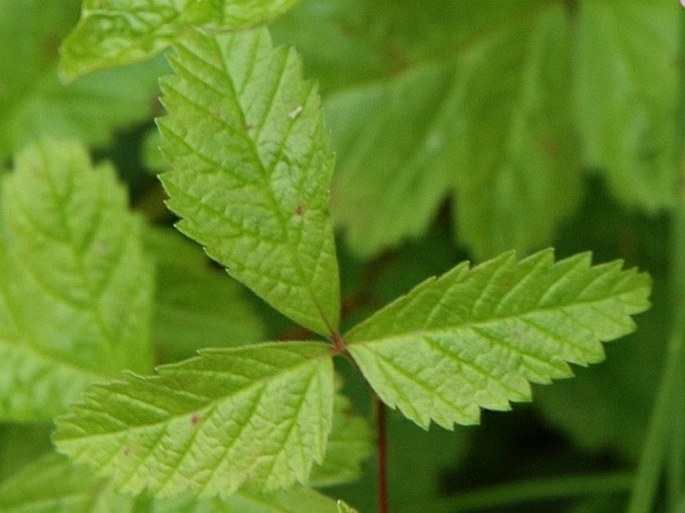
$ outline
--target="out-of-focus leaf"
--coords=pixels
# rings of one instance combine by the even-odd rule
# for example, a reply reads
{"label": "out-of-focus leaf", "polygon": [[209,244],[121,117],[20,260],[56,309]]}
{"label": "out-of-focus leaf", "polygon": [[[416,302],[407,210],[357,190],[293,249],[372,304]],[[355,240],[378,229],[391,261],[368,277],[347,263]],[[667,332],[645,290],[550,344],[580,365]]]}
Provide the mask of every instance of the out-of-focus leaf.
{"label": "out-of-focus leaf", "polygon": [[581,180],[580,149],[575,136],[569,87],[571,79],[570,24],[564,6],[560,3],[537,14],[529,24],[495,34],[463,60],[462,74],[466,83],[463,99],[464,128],[459,134],[463,139],[464,152],[454,156],[460,167],[453,174],[456,191],[453,201],[456,237],[470,247],[479,259],[489,258],[506,250],[515,249],[522,254],[549,245],[561,220],[574,211],[580,199]]}
{"label": "out-of-focus leaf", "polygon": [[75,467],[64,457],[53,452],[25,468],[0,484],[0,513],[93,513],[97,512],[108,513],[132,513],[133,499],[115,495],[103,480],[84,467]]}
{"label": "out-of-focus leaf", "polygon": [[675,154],[679,150],[676,124],[680,90],[678,60],[682,45],[679,7],[671,0],[646,0],[635,2],[616,0],[581,0],[578,4],[576,77],[578,121],[587,163],[601,169],[615,195],[624,202],[652,211],[672,205],[676,199],[679,173]]}
{"label": "out-of-focus leaf", "polygon": [[348,246],[357,254],[368,256],[387,246],[396,245],[402,238],[422,235],[441,201],[446,196],[455,168],[453,145],[459,139],[451,136],[459,133],[459,93],[453,91],[454,71],[451,65],[435,65],[419,69],[394,80],[361,87],[327,98],[326,117],[332,132],[338,159],[332,198],[332,210],[335,221],[346,229]]}
{"label": "out-of-focus leaf", "polygon": [[99,73],[75,82],[67,87],[60,85],[57,76],[58,45],[61,39],[77,20],[79,1],[5,0],[0,11],[0,158],[6,157],[24,145],[28,140],[45,135],[74,136],[87,143],[100,144],[108,142],[114,130],[152,117],[158,76],[168,67],[162,58],[133,67]]}
{"label": "out-of-focus leaf", "polygon": [[167,229],[151,228],[145,231],[146,247],[157,265],[156,272],[157,283],[151,333],[151,337],[163,361],[174,361],[192,356],[197,350],[206,347],[237,346],[264,340],[265,328],[245,289],[209,261],[198,246],[189,241],[176,231]]}
{"label": "out-of-focus leaf", "polygon": [[188,27],[194,25],[217,30],[234,30],[248,27],[266,21],[291,8],[298,0],[84,0],[81,18],[78,24],[62,45],[60,69],[66,78],[72,79],[95,70],[141,61],[157,54],[181,36]]}
{"label": "out-of-focus leaf", "polygon": [[27,424],[9,423],[0,426],[0,482],[16,472],[36,458],[49,451],[52,447],[50,439],[50,432],[54,426],[50,424]]}
{"label": "out-of-focus leaf", "polygon": [[321,82],[323,93],[338,92],[371,80],[389,80],[394,76],[437,60],[448,59],[483,36],[529,19],[550,3],[546,0],[489,0],[483,3],[470,0],[377,0],[370,2],[363,0],[304,0],[301,4],[275,21],[270,28],[275,40],[295,47],[302,56],[306,69]]}
{"label": "out-of-focus leaf", "polygon": [[338,513],[358,513],[357,510],[356,510],[352,508],[342,501],[338,501],[337,504],[338,509]]}
{"label": "out-of-focus leaf", "polygon": [[483,34],[474,34],[478,42],[454,49],[437,60],[410,66],[390,78],[331,94],[326,100],[327,121],[332,130],[338,161],[332,200],[334,219],[346,230],[349,246],[357,254],[367,257],[408,237],[417,237],[425,231],[440,204],[456,186],[455,213],[457,236],[481,259],[514,247],[524,253],[549,243],[558,224],[577,204],[581,176],[578,144],[574,138],[572,112],[568,87],[571,76],[568,17],[563,5],[533,9],[531,3],[521,3],[519,9],[529,13],[529,20],[494,27]]}
{"label": "out-of-focus leaf", "polygon": [[336,394],[334,402],[334,412],[332,428],[328,441],[325,458],[322,463],[314,467],[308,484],[316,488],[335,485],[356,480],[362,475],[361,463],[373,452],[372,434],[366,420],[358,415],[347,397],[341,394]]}
{"label": "out-of-focus leaf", "polygon": [[652,409],[658,376],[663,366],[669,332],[673,300],[670,296],[667,272],[668,264],[670,227],[666,217],[651,218],[620,207],[609,195],[606,188],[598,186],[597,179],[590,184],[586,200],[578,213],[560,233],[556,250],[570,255],[583,248],[592,248],[595,255],[604,260],[621,256],[648,269],[654,281],[653,308],[640,316],[637,331],[627,337],[618,345],[608,344],[606,362],[592,369],[577,369],[575,379],[536,389],[534,405],[549,422],[569,436],[577,445],[588,451],[618,450],[626,460],[636,460],[640,452]]}
{"label": "out-of-focus leaf", "polygon": [[298,488],[269,495],[249,490],[242,490],[224,500],[218,498],[208,499],[186,496],[175,499],[155,500],[145,496],[133,497],[118,494],[106,480],[98,477],[88,468],[71,464],[65,457],[52,453],[38,460],[33,464],[0,484],[0,513],[300,513],[304,512],[321,513],[335,513],[336,502],[310,489]]}
{"label": "out-of-focus leaf", "polygon": [[113,168],[106,164],[93,168],[84,147],[71,141],[45,140],[26,148],[16,157],[15,170],[2,182],[0,251],[0,418],[23,421],[47,420],[64,410],[89,383],[113,375],[126,368],[138,371],[148,371],[152,365],[148,333],[152,291],[152,267],[142,248],[139,219],[129,213],[126,192],[117,182]]}
{"label": "out-of-focus leaf", "polygon": [[459,465],[465,457],[468,449],[469,432],[463,429],[448,431],[434,427],[427,431],[417,429],[415,424],[397,412],[387,411],[388,445],[388,460],[392,465],[392,470],[388,475],[389,489],[393,491],[390,498],[392,511],[404,504],[420,504],[422,500],[430,500],[441,492],[441,479],[446,471]]}

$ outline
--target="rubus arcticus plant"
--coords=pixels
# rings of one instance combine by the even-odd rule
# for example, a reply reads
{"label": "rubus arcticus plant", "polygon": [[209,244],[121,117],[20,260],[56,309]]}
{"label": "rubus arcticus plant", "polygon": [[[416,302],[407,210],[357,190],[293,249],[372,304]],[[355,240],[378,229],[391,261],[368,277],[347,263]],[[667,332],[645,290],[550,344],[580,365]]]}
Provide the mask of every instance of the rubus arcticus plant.
{"label": "rubus arcticus plant", "polygon": [[[0,151],[6,162],[0,189],[0,512],[235,513],[470,511],[548,500],[558,512],[685,512],[685,444],[683,326],[684,198],[678,184],[683,109],[680,14],[675,1],[583,0],[407,0],[83,0],[8,0],[0,16]],[[526,457],[501,441],[516,430],[496,415],[480,429],[481,410],[504,411],[532,399],[532,386],[572,376],[571,364],[585,366],[605,360],[604,344],[635,331],[633,316],[649,309],[652,280],[659,291],[639,333],[615,348],[608,363],[581,375],[577,385],[543,387],[520,432],[544,429],[564,439],[562,459],[586,464],[603,451],[612,455],[606,473],[582,472],[567,478],[535,476],[508,484],[474,480],[478,460],[514,467]]]}

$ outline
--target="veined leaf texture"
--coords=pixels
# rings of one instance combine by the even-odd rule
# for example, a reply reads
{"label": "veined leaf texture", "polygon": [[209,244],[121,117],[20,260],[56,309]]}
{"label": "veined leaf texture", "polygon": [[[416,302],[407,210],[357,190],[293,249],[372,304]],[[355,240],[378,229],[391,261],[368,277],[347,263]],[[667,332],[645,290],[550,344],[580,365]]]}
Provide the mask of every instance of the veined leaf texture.
{"label": "veined leaf texture", "polygon": [[555,263],[552,251],[544,251],[517,262],[513,253],[508,253],[470,269],[467,264],[461,264],[441,277],[426,281],[346,334],[350,352],[372,386],[384,401],[426,429],[431,420],[448,429],[455,423],[470,424],[479,422],[480,409],[509,410],[509,401],[529,401],[531,397],[530,383],[546,383],[573,375],[568,363],[586,365],[604,360],[602,343],[634,331],[633,315],[649,307],[650,282],[648,276],[632,270],[621,271],[621,262],[590,266],[590,254],[581,254]]}
{"label": "veined leaf texture", "polygon": [[324,128],[316,86],[301,79],[301,64],[292,50],[274,49],[265,28],[233,34],[216,34],[194,31],[176,45],[171,61],[177,74],[163,81],[164,103],[170,114],[158,121],[164,141],[162,148],[173,169],[160,177],[169,196],[168,206],[181,217],[178,229],[204,246],[209,256],[225,266],[232,276],[246,285],[277,309],[312,331],[327,335],[337,330],[340,306],[338,269],[329,210],[329,191],[333,165],[328,133]]}

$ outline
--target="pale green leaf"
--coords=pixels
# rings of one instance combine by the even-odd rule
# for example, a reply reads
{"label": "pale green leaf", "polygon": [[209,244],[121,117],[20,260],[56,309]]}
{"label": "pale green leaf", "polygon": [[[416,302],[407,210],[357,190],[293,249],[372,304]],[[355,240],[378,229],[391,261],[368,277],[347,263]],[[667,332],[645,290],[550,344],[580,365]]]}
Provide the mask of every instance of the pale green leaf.
{"label": "pale green leaf", "polygon": [[35,137],[47,135],[72,136],[89,143],[102,144],[109,141],[114,130],[152,117],[158,76],[167,68],[163,59],[128,68],[97,73],[76,82],[67,87],[60,85],[57,77],[58,45],[60,40],[75,23],[78,15],[78,1],[6,0],[0,12],[0,157],[7,157]]}
{"label": "pale green leaf", "polygon": [[115,497],[103,481],[86,468],[72,466],[66,458],[53,452],[36,461],[0,484],[0,513],[93,513],[97,512],[108,513],[127,513],[131,511],[133,498]]}
{"label": "pale green leaf", "polygon": [[163,151],[174,169],[160,176],[169,195],[168,207],[183,218],[177,225],[180,230],[203,245],[210,256],[225,266],[231,275],[246,285],[280,311],[311,330],[327,335],[336,330],[339,318],[339,278],[329,209],[329,187],[334,159],[328,147],[328,135],[323,125],[316,87],[301,78],[301,66],[295,52],[273,48],[267,32],[263,29],[226,35],[218,35],[194,31],[176,45],[171,63],[177,74],[163,81],[164,103],[170,114],[158,121],[164,141]]}
{"label": "pale green leaf", "polygon": [[[223,500],[216,498],[207,501],[213,505],[213,509],[204,509],[197,507],[193,509],[188,509],[186,513],[303,513],[307,512],[318,513],[335,513],[337,505],[335,501],[311,489],[295,487],[295,488],[270,494],[259,493],[249,489],[241,490],[234,495]],[[165,509],[159,508],[150,513],[180,513],[178,509],[169,508]]]}
{"label": "pale green leaf", "polygon": [[622,201],[651,211],[673,205],[677,197],[679,174],[676,158],[678,147],[677,126],[681,77],[676,63],[682,47],[679,14],[680,6],[669,0],[647,0],[638,2],[582,0],[578,8],[577,51],[577,108],[580,131],[589,165],[601,168],[614,194]]}
{"label": "pale green leaf", "polygon": [[72,79],[95,70],[141,61],[158,53],[179,38],[189,26],[198,25],[213,29],[234,30],[249,27],[269,20],[295,5],[300,0],[84,0],[80,22],[62,45],[60,69],[65,78]]}
{"label": "pale green leaf", "polygon": [[399,407],[403,414],[426,429],[431,420],[450,430],[454,423],[471,424],[479,422],[480,408],[508,410],[510,401],[528,401],[531,397],[530,383],[546,383],[573,375],[568,363],[584,365],[601,361],[605,357],[601,342],[611,340],[635,330],[631,316],[649,307],[650,278],[633,270],[621,271],[621,262],[591,266],[590,254],[582,254],[554,263],[553,251],[544,251],[517,262],[514,253],[507,253],[472,269],[465,262],[437,279],[429,279],[352,330],[346,337],[349,351],[376,392],[390,407]]}
{"label": "pale green leaf", "polygon": [[300,513],[304,512],[333,513],[337,510],[335,501],[309,489],[300,488],[269,494],[258,493],[253,490],[242,490],[225,499],[215,498],[203,499],[189,495],[173,499],[157,500],[144,496],[134,497],[117,494],[107,481],[94,475],[87,467],[73,465],[64,457],[53,453],[38,460],[0,485],[0,513]]}
{"label": "pale green leaf", "polygon": [[349,399],[341,394],[336,394],[334,402],[334,412],[332,428],[328,441],[326,454],[322,463],[314,467],[308,485],[315,487],[331,486],[353,481],[362,476],[361,463],[372,454],[374,446],[372,433],[366,420],[356,413]]}
{"label": "pale green leaf", "polygon": [[16,420],[46,420],[65,409],[88,383],[106,378],[125,368],[143,371],[151,369],[151,354],[148,336],[152,289],[152,269],[141,245],[139,219],[129,214],[126,192],[118,183],[113,168],[105,164],[93,169],[84,148],[73,142],[47,140],[27,148],[17,156],[14,171],[3,182],[0,204],[2,223],[0,234],[0,418]]}
{"label": "pale green leaf", "polygon": [[416,63],[388,78],[330,95],[326,100],[326,119],[332,130],[338,161],[332,196],[334,220],[345,229],[348,243],[353,252],[365,257],[423,233],[436,214],[441,202],[456,190],[454,208],[457,237],[482,258],[513,248],[525,253],[550,243],[558,223],[576,207],[581,183],[579,146],[574,136],[571,102],[568,87],[571,77],[568,16],[563,5],[534,9],[530,5],[517,8],[527,14],[527,19],[475,34],[478,43],[458,47],[437,60]]}
{"label": "pale green leaf", "polygon": [[337,502],[338,512],[339,513],[357,513],[357,510],[354,509],[349,506],[344,502],[340,500]]}
{"label": "pale green leaf", "polygon": [[248,481],[265,491],[288,487],[297,481],[303,482],[308,479],[313,463],[322,461],[331,427],[333,400],[333,371],[329,345],[316,343],[295,342],[263,344],[232,349],[205,350],[196,358],[176,364],[160,367],[158,376],[146,378],[132,377],[126,382],[117,382],[94,387],[82,403],[72,408],[70,414],[59,419],[54,438],[58,448],[78,462],[87,463],[104,475],[112,475],[118,489],[128,493],[137,493],[147,488],[156,496],[176,496],[187,490],[202,496],[229,496]]}
{"label": "pale green leaf", "polygon": [[248,299],[246,290],[216,266],[212,266],[200,248],[175,230],[149,227],[145,232],[145,245],[156,264],[157,282],[151,332],[151,339],[163,361],[175,361],[193,356],[197,350],[206,347],[237,346],[264,340],[266,331],[255,307]]}

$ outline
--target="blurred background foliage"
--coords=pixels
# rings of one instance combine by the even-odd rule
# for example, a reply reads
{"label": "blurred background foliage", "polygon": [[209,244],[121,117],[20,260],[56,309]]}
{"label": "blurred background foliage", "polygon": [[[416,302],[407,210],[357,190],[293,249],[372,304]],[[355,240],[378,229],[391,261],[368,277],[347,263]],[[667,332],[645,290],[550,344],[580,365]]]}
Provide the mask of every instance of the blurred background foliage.
{"label": "blurred background foliage", "polygon": [[[623,510],[631,486],[630,474],[639,460],[666,351],[675,302],[669,281],[674,263],[671,232],[680,192],[681,16],[676,0],[304,0],[270,25],[276,42],[294,46],[303,57],[306,75],[319,82],[337,159],[332,208],[339,236],[345,323],[352,324],[430,275],[440,274],[465,258],[476,262],[513,248],[524,254],[552,245],[560,257],[589,249],[597,262],[619,258],[650,273],[654,279],[653,310],[638,317],[638,332],[607,347],[607,362],[590,370],[578,369],[575,379],[535,389],[535,401],[506,414],[484,414],[482,427],[422,431],[391,412],[389,434],[392,511],[463,511],[490,504],[484,511],[613,512]],[[162,56],[133,65],[92,73],[64,86],[58,80],[59,45],[79,19],[80,1],[6,0],[0,13],[0,160],[11,169],[11,156],[33,138],[49,134],[76,137],[88,144],[97,159],[113,160],[130,192],[132,208],[148,221],[145,242],[158,267],[152,334],[159,364],[189,357],[199,348],[307,336],[210,263],[199,248],[174,233],[155,174],[166,166],[157,153],[153,117],[162,115],[157,80],[168,68]],[[4,424],[0,426],[0,478],[6,478],[49,449],[49,425]],[[374,462],[370,461],[363,481],[330,490],[365,511],[374,510]],[[370,415],[368,393],[344,362],[340,369],[359,408]],[[514,493],[498,485],[522,480],[531,485]],[[476,490],[492,486],[490,495],[479,501]],[[581,475],[559,484],[547,479]],[[527,492],[536,501],[520,502]]]}

